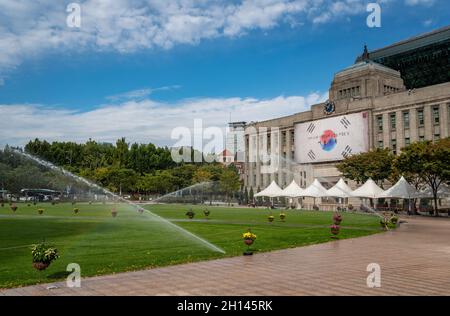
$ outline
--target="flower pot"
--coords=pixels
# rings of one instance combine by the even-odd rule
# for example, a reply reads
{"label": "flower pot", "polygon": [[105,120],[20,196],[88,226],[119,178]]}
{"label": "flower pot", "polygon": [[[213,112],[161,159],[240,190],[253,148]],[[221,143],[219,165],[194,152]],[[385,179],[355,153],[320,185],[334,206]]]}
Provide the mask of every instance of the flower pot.
{"label": "flower pot", "polygon": [[244,239],[244,243],[248,246],[252,245],[254,242],[254,240],[250,239]]}
{"label": "flower pot", "polygon": [[33,262],[33,267],[37,270],[41,271],[46,269],[50,264],[51,263],[41,262]]}
{"label": "flower pot", "polygon": [[112,217],[116,217],[117,216],[117,212],[111,212]]}
{"label": "flower pot", "polygon": [[273,217],[269,217],[268,220],[269,222],[273,222],[274,220],[274,218]]}
{"label": "flower pot", "polygon": [[331,233],[334,235],[335,235],[339,234],[340,230],[340,227],[337,225],[332,225],[330,228]]}

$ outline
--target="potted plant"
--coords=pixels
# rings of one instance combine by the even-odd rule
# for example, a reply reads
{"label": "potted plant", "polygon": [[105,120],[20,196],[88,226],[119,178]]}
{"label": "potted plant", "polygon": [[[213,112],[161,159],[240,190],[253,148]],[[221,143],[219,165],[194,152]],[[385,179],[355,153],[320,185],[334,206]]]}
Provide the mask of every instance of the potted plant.
{"label": "potted plant", "polygon": [[395,214],[391,214],[390,217],[385,216],[387,217],[385,218],[389,220],[388,221],[387,224],[388,228],[396,228],[399,222],[399,217]]}
{"label": "potted plant", "polygon": [[340,226],[335,224],[334,224],[330,226],[331,233],[333,234],[332,238],[337,238],[338,233],[339,235],[340,230]]}
{"label": "potted plant", "polygon": [[192,210],[191,208],[185,215],[188,216],[189,219],[193,219],[195,215],[195,214]]}
{"label": "potted plant", "polygon": [[247,249],[244,253],[244,255],[251,255],[254,253],[250,250],[250,246],[253,244],[257,237],[256,235],[252,233],[250,229],[248,229],[243,235],[243,239],[246,246],[247,244]]}
{"label": "potted plant", "polygon": [[206,208],[203,212],[206,218],[208,218],[210,214],[210,211],[207,209]]}
{"label": "potted plant", "polygon": [[16,204],[14,203],[10,206],[12,211],[15,212],[18,208]]}
{"label": "potted plant", "polygon": [[36,244],[32,246],[31,251],[32,257],[33,267],[39,271],[44,270],[51,264],[51,262],[59,258],[59,254],[57,249],[49,246],[42,242],[43,243]]}
{"label": "potted plant", "polygon": [[342,221],[342,215],[340,215],[340,214],[336,212],[333,216],[333,221],[335,225],[340,225],[340,224]]}
{"label": "potted plant", "polygon": [[351,211],[355,210],[354,209],[354,206],[351,204],[348,205],[348,210]]}
{"label": "potted plant", "polygon": [[111,211],[111,213],[112,217],[116,217],[118,212],[117,212],[116,208],[113,208]]}
{"label": "potted plant", "polygon": [[39,209],[37,210],[39,215],[42,215],[44,211],[44,209]]}
{"label": "potted plant", "polygon": [[78,208],[74,208],[73,210],[75,214],[78,214],[79,213],[79,209]]}
{"label": "potted plant", "polygon": [[269,215],[268,218],[268,220],[271,224],[274,220],[274,216],[273,215]]}
{"label": "potted plant", "polygon": [[280,216],[280,220],[284,222],[286,217],[286,215],[283,211],[281,214],[280,212],[279,218]]}

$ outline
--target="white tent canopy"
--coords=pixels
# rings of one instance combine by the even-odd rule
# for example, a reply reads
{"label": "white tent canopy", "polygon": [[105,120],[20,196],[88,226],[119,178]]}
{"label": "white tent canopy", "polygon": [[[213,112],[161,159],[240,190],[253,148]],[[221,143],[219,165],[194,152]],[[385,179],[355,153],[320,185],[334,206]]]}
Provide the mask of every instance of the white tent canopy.
{"label": "white tent canopy", "polygon": [[329,196],[326,189],[325,189],[317,179],[315,179],[312,184],[305,189],[303,191],[301,195],[301,196],[318,198],[323,197],[327,197]]}
{"label": "white tent canopy", "polygon": [[328,195],[333,197],[344,198],[352,197],[352,191],[350,187],[346,184],[342,178],[340,178],[340,180],[331,188],[327,190]]}
{"label": "white tent canopy", "polygon": [[370,177],[362,186],[352,192],[352,196],[356,197],[367,198],[377,198],[377,196],[384,192]]}
{"label": "white tent canopy", "polygon": [[395,198],[408,199],[412,199],[418,196],[418,193],[414,187],[408,183],[404,177],[402,176],[398,182],[393,186],[387,190],[378,195],[377,198]]}
{"label": "white tent canopy", "polygon": [[282,196],[282,194],[283,190],[277,185],[275,181],[272,181],[270,185],[266,188],[260,192],[254,195],[254,197],[268,197],[272,198],[274,197],[278,197]]}
{"label": "white tent canopy", "polygon": [[282,190],[282,194],[281,196],[294,198],[302,196],[304,190],[293,180],[289,186]]}

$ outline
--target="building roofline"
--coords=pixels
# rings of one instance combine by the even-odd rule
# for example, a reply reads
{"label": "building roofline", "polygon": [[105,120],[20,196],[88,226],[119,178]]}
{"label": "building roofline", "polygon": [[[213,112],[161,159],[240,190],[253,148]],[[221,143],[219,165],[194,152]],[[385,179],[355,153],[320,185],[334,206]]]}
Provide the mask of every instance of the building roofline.
{"label": "building roofline", "polygon": [[369,52],[369,59],[380,58],[385,57],[412,50],[437,42],[448,40],[450,37],[450,25],[441,28],[406,39],[387,46],[382,48],[376,49]]}

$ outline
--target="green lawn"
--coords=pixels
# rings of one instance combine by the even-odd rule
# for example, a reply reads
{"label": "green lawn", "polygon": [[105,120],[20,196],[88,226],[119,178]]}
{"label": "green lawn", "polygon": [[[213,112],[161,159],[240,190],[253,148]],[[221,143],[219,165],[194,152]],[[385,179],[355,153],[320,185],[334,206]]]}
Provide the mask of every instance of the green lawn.
{"label": "green lawn", "polygon": [[[185,214],[189,207],[185,205],[166,205],[148,206],[147,209],[223,249],[225,254],[213,251],[202,243],[147,212],[140,214],[131,206],[123,205],[115,205],[119,215],[113,219],[111,212],[112,205],[80,203],[74,206],[68,204],[28,206],[24,204],[18,204],[18,210],[13,214],[8,204],[0,208],[0,288],[5,288],[53,281],[65,278],[68,263],[78,263],[81,267],[82,277],[119,272],[222,257],[241,255],[245,247],[241,237],[248,227],[258,236],[253,249],[259,252],[331,241],[329,226],[332,221],[332,213],[319,211],[304,211],[292,210],[286,211],[287,217],[285,223],[278,219],[279,210],[271,211],[275,217],[274,223],[268,223],[267,218],[269,211],[261,209],[209,207],[211,214],[207,220],[202,212],[203,206],[191,206],[196,214],[193,220],[188,220]],[[362,236],[380,232],[379,218],[369,215],[344,213],[340,239]],[[61,258],[52,263],[47,270],[40,272],[33,269],[31,263],[30,245],[44,239],[59,249]],[[44,209],[44,215],[37,214],[38,207]],[[73,211],[74,207],[80,208],[80,213],[75,215]]]}

